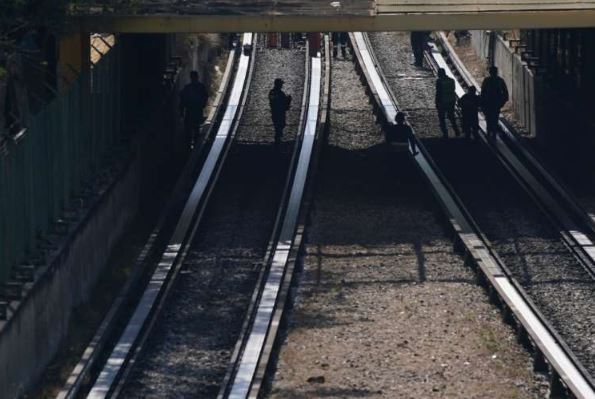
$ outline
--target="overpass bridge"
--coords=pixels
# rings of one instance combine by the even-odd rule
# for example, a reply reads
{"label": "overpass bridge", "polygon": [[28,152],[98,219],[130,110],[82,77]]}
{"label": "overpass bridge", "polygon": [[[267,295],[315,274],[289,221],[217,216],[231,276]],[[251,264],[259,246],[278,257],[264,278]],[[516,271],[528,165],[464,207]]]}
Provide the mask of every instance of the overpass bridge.
{"label": "overpass bridge", "polygon": [[561,28],[595,27],[595,0],[354,0],[248,0],[189,0],[182,3],[160,0],[139,0],[131,6],[122,1],[111,1],[109,7],[102,2],[73,9],[74,27],[81,32],[161,33],[258,31],[263,32],[371,31],[470,29]]}

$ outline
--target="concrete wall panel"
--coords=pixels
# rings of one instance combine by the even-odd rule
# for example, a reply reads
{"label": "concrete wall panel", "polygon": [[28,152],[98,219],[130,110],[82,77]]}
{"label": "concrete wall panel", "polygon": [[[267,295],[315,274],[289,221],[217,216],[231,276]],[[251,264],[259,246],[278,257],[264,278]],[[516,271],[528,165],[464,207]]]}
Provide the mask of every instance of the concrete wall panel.
{"label": "concrete wall panel", "polygon": [[126,228],[132,221],[138,210],[141,167],[140,156],[128,165],[123,175],[99,201],[96,205],[92,216],[82,221],[78,228],[78,232],[66,246],[50,263],[46,272],[35,284],[35,288],[19,305],[18,312],[0,329],[0,397],[5,398],[17,397],[41,375],[67,333],[68,327],[74,308],[89,299],[90,290],[105,266],[106,254],[110,253]]}
{"label": "concrete wall panel", "polygon": [[[536,105],[534,74],[527,65],[502,37],[498,36],[494,44],[494,63],[499,69],[500,74],[505,81],[509,90],[512,108],[518,120],[532,135],[536,135],[538,127],[536,113],[538,109]],[[481,58],[488,59],[490,43],[488,31],[471,31],[471,44],[474,50]]]}

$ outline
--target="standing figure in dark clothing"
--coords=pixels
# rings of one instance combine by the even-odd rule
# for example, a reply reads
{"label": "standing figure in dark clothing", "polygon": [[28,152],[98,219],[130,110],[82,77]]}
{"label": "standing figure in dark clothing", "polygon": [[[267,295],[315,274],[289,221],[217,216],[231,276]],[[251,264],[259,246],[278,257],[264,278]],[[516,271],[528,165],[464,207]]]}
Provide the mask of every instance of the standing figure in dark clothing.
{"label": "standing figure in dark clothing", "polygon": [[456,122],[454,110],[457,99],[455,89],[455,83],[453,79],[447,76],[444,69],[440,68],[438,71],[438,78],[436,82],[436,93],[435,102],[438,113],[439,122],[444,138],[448,138],[448,131],[445,119],[447,116],[450,121],[456,136],[461,135]]}
{"label": "standing figure in dark clothing", "polygon": [[457,45],[461,43],[464,39],[465,40],[469,39],[470,35],[469,31],[467,30],[455,30],[454,33],[454,37],[455,35]]}
{"label": "standing figure in dark clothing", "polygon": [[430,32],[426,31],[412,31],[410,34],[410,38],[411,46],[415,61],[414,60],[414,65],[418,67],[423,67],[424,51],[427,45],[429,38]]}
{"label": "standing figure in dark clothing", "polygon": [[481,90],[481,105],[486,118],[487,130],[488,135],[494,138],[498,130],[500,110],[509,99],[509,94],[505,82],[498,74],[498,67],[492,66],[489,70],[490,76],[484,79]]}
{"label": "standing figure in dark clothing", "polygon": [[462,118],[462,128],[465,138],[469,139],[472,137],[476,139],[478,138],[479,123],[478,118],[478,114],[481,102],[481,98],[477,95],[475,86],[470,86],[467,91],[468,92],[458,100],[459,107],[461,108]]}
{"label": "standing figure in dark clothing", "polygon": [[338,53],[339,45],[341,48],[341,53],[343,58],[345,59],[347,54],[348,32],[333,32],[332,35],[333,53],[333,57],[336,58]]}
{"label": "standing figure in dark clothing", "polygon": [[194,140],[200,129],[200,125],[204,122],[204,117],[203,113],[208,101],[208,92],[205,86],[199,80],[198,72],[192,71],[190,74],[191,82],[184,87],[180,94],[180,113],[182,118],[184,118],[184,124],[185,136],[189,147],[191,148],[194,142]]}
{"label": "standing figure in dark clothing", "polygon": [[282,89],[284,82],[282,79],[278,78],[274,82],[274,86],[269,93],[269,100],[274,128],[275,130],[275,146],[279,146],[283,135],[283,131],[286,124],[286,113],[289,109],[291,104],[291,96],[284,93]]}
{"label": "standing figure in dark clothing", "polygon": [[405,123],[405,114],[402,112],[397,112],[395,119],[395,123],[392,127],[387,133],[386,139],[387,143],[391,144],[401,142],[408,142],[411,149],[413,155],[417,155],[417,152],[414,135],[412,129],[409,125]]}

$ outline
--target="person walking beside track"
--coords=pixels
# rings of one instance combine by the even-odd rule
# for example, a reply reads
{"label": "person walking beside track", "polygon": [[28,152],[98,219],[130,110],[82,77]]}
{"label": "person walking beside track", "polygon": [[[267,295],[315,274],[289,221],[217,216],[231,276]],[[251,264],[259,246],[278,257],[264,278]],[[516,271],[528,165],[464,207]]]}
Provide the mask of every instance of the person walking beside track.
{"label": "person walking beside track", "polygon": [[184,126],[185,138],[189,148],[191,148],[205,118],[203,114],[208,100],[208,91],[204,84],[199,81],[199,76],[197,71],[191,71],[190,76],[191,82],[184,87],[180,94],[180,112],[181,116],[184,120]]}
{"label": "person walking beside track", "polygon": [[445,118],[448,117],[456,136],[460,136],[460,132],[457,125],[454,112],[457,99],[455,88],[455,83],[453,79],[447,76],[444,69],[440,68],[438,71],[438,78],[436,82],[436,93],[435,102],[438,113],[439,123],[443,134],[443,138],[448,138],[448,131]]}
{"label": "person walking beside track", "polygon": [[282,89],[284,82],[282,79],[278,78],[274,80],[274,86],[269,93],[269,100],[274,128],[275,130],[275,147],[278,147],[282,139],[284,128],[286,124],[286,112],[290,108],[292,97],[284,93]]}
{"label": "person walking beside track", "polygon": [[509,95],[508,90],[504,81],[498,74],[498,67],[492,66],[489,70],[489,76],[483,80],[481,91],[481,106],[486,119],[488,137],[494,138],[498,130],[499,117],[501,109],[509,99]]}
{"label": "person walking beside track", "polygon": [[475,86],[470,86],[467,91],[468,92],[458,100],[458,104],[461,110],[462,118],[462,128],[465,138],[469,139],[472,137],[476,139],[478,138],[479,125],[478,114],[481,102],[481,98],[477,95]]}

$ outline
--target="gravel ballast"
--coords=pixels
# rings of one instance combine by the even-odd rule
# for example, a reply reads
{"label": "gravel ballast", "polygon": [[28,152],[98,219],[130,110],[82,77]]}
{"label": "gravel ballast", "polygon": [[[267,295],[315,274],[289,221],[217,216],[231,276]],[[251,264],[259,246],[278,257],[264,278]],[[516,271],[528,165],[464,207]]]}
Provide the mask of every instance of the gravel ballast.
{"label": "gravel ballast", "polygon": [[270,398],[338,398],[357,397],[400,398],[456,397],[495,398],[529,398],[543,396],[543,384],[533,376],[530,357],[516,341],[514,331],[502,321],[498,310],[488,302],[486,295],[461,257],[454,252],[451,240],[440,222],[433,197],[406,153],[388,153],[364,91],[351,61],[337,60],[333,66],[331,128],[328,147],[322,154],[311,221],[308,227],[304,268],[299,277],[295,305],[290,314],[287,336],[281,349],[270,393]]}
{"label": "gravel ballast", "polygon": [[[476,142],[468,142],[463,139],[452,139],[445,141],[434,138],[440,135],[436,112],[432,104],[426,104],[425,108],[420,105],[411,111],[411,123],[416,132],[424,141],[431,154],[507,266],[591,374],[595,374],[595,283],[579,262],[567,249],[561,241],[559,234],[511,176],[485,146]],[[383,33],[370,36],[382,67],[389,76],[407,75],[409,70],[419,74],[407,61],[411,54],[408,45],[408,35],[400,33]],[[423,80],[399,79],[393,81],[392,87],[399,100],[402,92],[408,92],[407,97],[418,91],[428,91],[429,82],[435,78],[427,71]]]}
{"label": "gravel ballast", "polygon": [[[140,359],[133,370],[124,392],[123,397],[157,397],[161,398],[216,397],[229,362],[245,316],[272,230],[287,173],[300,113],[305,62],[304,50],[265,50],[259,47],[247,106],[236,137],[205,216],[170,297]],[[275,77],[281,77],[286,81],[284,89],[294,97],[293,106],[287,117],[284,152],[276,151],[272,144],[274,135],[267,96]]]}

